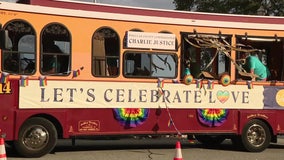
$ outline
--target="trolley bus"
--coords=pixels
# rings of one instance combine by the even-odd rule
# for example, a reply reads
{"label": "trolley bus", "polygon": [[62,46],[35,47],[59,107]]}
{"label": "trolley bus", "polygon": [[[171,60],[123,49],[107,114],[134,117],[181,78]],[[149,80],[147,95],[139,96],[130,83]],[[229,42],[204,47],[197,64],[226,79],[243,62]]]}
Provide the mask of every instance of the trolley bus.
{"label": "trolley bus", "polygon": [[[89,3],[66,0],[21,0],[16,3],[0,2],[1,45],[0,64],[1,77],[0,90],[0,133],[8,144],[12,144],[19,154],[26,157],[40,157],[50,152],[55,146],[58,139],[74,139],[87,136],[102,137],[137,135],[184,135],[193,136],[200,142],[206,145],[218,145],[226,139],[231,139],[233,143],[251,152],[260,152],[266,149],[271,142],[277,143],[277,136],[284,134],[284,53],[284,17],[249,16],[164,10]],[[254,80],[257,76],[246,71],[242,61],[243,53],[249,54],[256,53],[258,57],[268,68],[270,75],[265,82]]]}

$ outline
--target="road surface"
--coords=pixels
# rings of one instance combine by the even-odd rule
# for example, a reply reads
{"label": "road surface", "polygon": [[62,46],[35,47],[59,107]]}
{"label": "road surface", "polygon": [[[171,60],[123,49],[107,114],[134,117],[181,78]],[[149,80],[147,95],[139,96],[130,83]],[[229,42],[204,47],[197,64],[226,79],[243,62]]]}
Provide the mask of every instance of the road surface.
{"label": "road surface", "polygon": [[[145,138],[141,139],[127,138],[129,139],[109,140],[76,140],[75,146],[72,146],[71,140],[60,140],[53,152],[40,158],[35,158],[35,160],[173,160],[177,151],[175,146],[178,139],[174,138]],[[234,147],[229,140],[224,141],[220,146],[212,148],[206,148],[197,142],[191,143],[186,139],[181,139],[181,151],[183,160],[284,160],[284,138],[279,138],[277,144],[271,144],[265,151],[258,153],[254,153],[246,152]],[[7,146],[6,152],[7,152],[7,160],[27,160],[31,158],[23,158],[18,156],[12,149]]]}

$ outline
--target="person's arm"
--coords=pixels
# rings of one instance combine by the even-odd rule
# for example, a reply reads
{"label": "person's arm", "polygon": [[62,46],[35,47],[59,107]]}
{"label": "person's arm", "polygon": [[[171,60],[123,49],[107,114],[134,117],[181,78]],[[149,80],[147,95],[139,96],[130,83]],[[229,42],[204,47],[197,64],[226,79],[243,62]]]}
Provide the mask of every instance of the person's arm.
{"label": "person's arm", "polygon": [[248,64],[250,68],[250,72],[252,76],[252,81],[255,81],[256,79],[254,71],[255,67],[255,63],[252,58],[253,57],[249,57],[248,59],[247,57],[247,62],[250,64]]}
{"label": "person's arm", "polygon": [[257,78],[253,75],[255,75],[254,72],[254,68],[252,68],[251,67],[250,72],[252,75],[252,81],[255,81],[256,79]]}

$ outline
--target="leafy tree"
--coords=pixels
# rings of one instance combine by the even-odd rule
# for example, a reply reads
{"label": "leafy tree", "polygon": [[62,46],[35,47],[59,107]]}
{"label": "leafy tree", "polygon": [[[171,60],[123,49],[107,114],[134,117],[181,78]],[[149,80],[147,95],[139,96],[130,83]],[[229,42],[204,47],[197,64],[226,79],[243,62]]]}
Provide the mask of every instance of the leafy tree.
{"label": "leafy tree", "polygon": [[174,0],[173,2],[176,8],[176,10],[182,10],[195,11],[204,12],[225,13],[237,14],[254,15],[265,15],[284,16],[284,0]]}

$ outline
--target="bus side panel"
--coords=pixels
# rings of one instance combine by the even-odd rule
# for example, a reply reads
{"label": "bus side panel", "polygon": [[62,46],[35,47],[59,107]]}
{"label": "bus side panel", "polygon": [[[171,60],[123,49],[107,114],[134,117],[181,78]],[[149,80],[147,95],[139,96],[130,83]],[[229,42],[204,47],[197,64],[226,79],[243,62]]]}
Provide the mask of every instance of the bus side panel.
{"label": "bus side panel", "polygon": [[[242,132],[242,130],[244,127],[250,120],[255,119],[259,119],[263,121],[272,129],[273,135],[276,135],[278,131],[277,130],[277,126],[279,126],[278,128],[284,124],[282,121],[282,123],[278,123],[281,121],[277,121],[277,117],[280,117],[275,115],[280,115],[284,112],[281,110],[240,110],[240,135]],[[280,114],[278,114],[279,112]]]}
{"label": "bus side panel", "polygon": [[[203,113],[206,109],[200,109],[199,111],[197,110],[191,115],[189,116],[191,117],[190,121],[191,125],[190,132],[197,133],[220,133],[227,134],[225,133],[232,134],[237,134],[238,132],[238,124],[239,120],[238,115],[238,110],[232,109],[216,109],[211,110],[215,115],[219,115],[213,120],[209,120],[208,116],[207,119],[204,118],[205,114],[204,112],[202,115],[201,110]],[[227,112],[223,114],[222,116],[220,112]]]}
{"label": "bus side panel", "polygon": [[116,135],[139,134],[175,134],[182,133],[180,134],[199,133],[237,133],[238,125],[238,110],[229,110],[229,113],[226,119],[218,126],[206,124],[198,118],[198,113],[196,109],[164,109],[150,109],[149,115],[143,123],[139,125],[132,127],[128,126],[127,122],[123,123],[115,117],[117,116],[113,109],[73,109],[68,112],[68,120],[69,130],[70,135]]}
{"label": "bus side panel", "polygon": [[278,134],[284,134],[284,120],[283,116],[284,114],[284,110],[280,110],[276,112],[277,116],[276,125],[275,123],[276,128],[275,128]]}
{"label": "bus side panel", "polygon": [[5,138],[5,140],[12,140],[15,133],[14,131],[15,117],[15,111],[18,105],[18,95],[19,91],[18,86],[19,88],[19,84],[18,80],[12,80],[5,83],[0,83],[0,129],[0,136],[4,136]]}
{"label": "bus side panel", "polygon": [[[17,110],[15,114],[15,118],[18,120],[15,123],[15,133],[18,133],[21,127],[26,120],[32,117],[41,117],[46,119],[52,122],[53,124],[57,129],[58,134],[61,138],[61,136],[64,138],[69,138],[67,134],[66,123],[66,110],[62,109],[43,109],[33,110],[19,109],[21,110]],[[18,139],[18,134],[15,134],[15,135],[14,139]]]}

